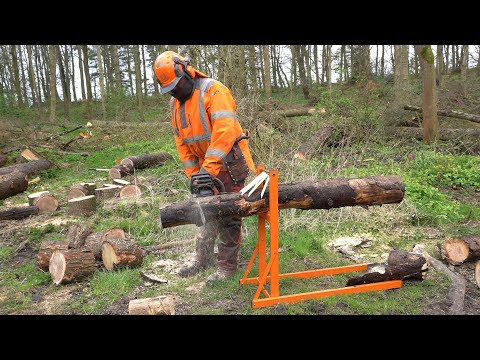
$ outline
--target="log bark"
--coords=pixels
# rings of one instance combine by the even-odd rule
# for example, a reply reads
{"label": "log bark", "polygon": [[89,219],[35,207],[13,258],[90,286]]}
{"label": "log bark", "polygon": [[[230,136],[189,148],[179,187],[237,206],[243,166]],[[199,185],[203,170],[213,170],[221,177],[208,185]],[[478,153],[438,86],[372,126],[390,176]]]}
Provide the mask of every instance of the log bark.
{"label": "log bark", "polygon": [[119,179],[123,177],[125,177],[129,175],[133,175],[135,169],[131,167],[124,164],[118,164],[113,167],[109,170],[109,174],[112,179]]}
{"label": "log bark", "polygon": [[116,239],[104,240],[102,243],[102,260],[104,265],[107,270],[111,271],[115,268],[130,267],[136,267],[141,265],[143,261],[143,251],[135,240],[130,238],[124,239]]}
{"label": "log bark", "polygon": [[[437,115],[442,116],[457,118],[468,120],[473,122],[480,123],[480,116],[478,115],[470,114],[458,111],[450,110],[437,110]],[[407,105],[403,107],[406,110],[422,112],[422,108],[414,106]]]}
{"label": "log bark", "polygon": [[[327,209],[351,206],[365,206],[398,203],[404,199],[405,188],[400,176],[375,176],[363,178],[324,180],[317,182],[304,182],[285,184],[280,184],[278,192],[279,209],[296,208],[304,210],[315,209]],[[269,188],[265,193],[263,199],[260,198],[260,189],[258,189],[250,196],[234,193],[198,198],[198,202],[192,200],[188,200],[165,206],[161,210],[160,220],[163,228],[171,227],[188,224],[202,225],[200,206],[206,220],[235,215],[245,217],[267,211],[269,202]]]}
{"label": "log bark", "polygon": [[129,156],[121,160],[121,164],[125,165],[130,168],[140,169],[162,165],[167,161],[173,159],[173,158],[169,153],[163,152],[162,153],[146,154],[134,156]]}
{"label": "log bark", "polygon": [[32,215],[36,215],[39,211],[38,207],[34,206],[25,206],[21,207],[16,207],[5,209],[0,211],[0,220],[18,220],[26,218]]}
{"label": "log bark", "polygon": [[474,274],[476,283],[478,288],[480,288],[480,260],[476,262],[475,267]]}
{"label": "log bark", "polygon": [[50,259],[53,253],[58,250],[63,251],[68,249],[68,244],[64,242],[54,241],[45,241],[40,244],[40,249],[37,255],[37,266],[44,271],[48,271]]}
{"label": "log bark", "polygon": [[[455,140],[462,138],[468,137],[475,138],[480,138],[480,129],[461,129],[443,128],[439,128],[439,139],[444,141]],[[422,128],[408,127],[391,127],[386,129],[386,133],[392,135],[396,137],[404,137],[415,138],[419,140],[423,140],[423,132]]]}
{"label": "log bark", "polygon": [[104,232],[97,232],[91,234],[87,236],[84,243],[84,247],[93,253],[96,260],[101,260],[102,251],[101,248],[102,242],[102,238],[104,234]]}
{"label": "log bark", "polygon": [[128,307],[129,315],[175,315],[175,304],[172,296],[160,296],[152,298],[138,299],[131,300]]}
{"label": "log bark", "polygon": [[455,315],[461,315],[465,314],[464,309],[464,300],[466,288],[466,283],[465,279],[461,276],[449,270],[447,266],[440,261],[434,258],[428,254],[422,245],[415,245],[413,249],[413,253],[418,253],[426,258],[428,263],[435,269],[440,272],[446,275],[450,279],[451,283],[450,287],[448,291],[447,298],[451,305],[449,306],[448,314]]}
{"label": "log bark", "polygon": [[426,260],[423,256],[414,253],[410,253],[405,251],[396,249],[391,252],[387,261],[387,264],[373,264],[369,267],[368,272],[359,276],[351,278],[347,281],[347,286],[351,286],[379,282],[393,280],[421,280],[425,278],[428,267]]}
{"label": "log bark", "polygon": [[67,234],[68,248],[71,249],[77,249],[82,247],[85,245],[86,237],[93,233],[93,231],[92,230],[87,228],[80,224],[73,224],[69,229]]}
{"label": "log bark", "polygon": [[8,160],[8,156],[6,155],[1,155],[0,153],[0,167],[3,167],[6,163]]}
{"label": "log bark", "polygon": [[0,175],[4,175],[17,171],[23,173],[27,176],[36,174],[44,170],[51,168],[54,164],[50,161],[45,159],[41,159],[43,160],[38,160],[19,164],[8,166],[9,167],[0,168]]}
{"label": "log bark", "polygon": [[81,197],[68,200],[68,214],[74,216],[91,216],[96,210],[96,197],[93,195],[89,195],[87,196]]}
{"label": "log bark", "polygon": [[67,200],[70,200],[76,198],[95,194],[95,183],[81,183],[83,184],[78,184],[71,187],[67,194]]}
{"label": "log bark", "polygon": [[122,228],[112,228],[102,233],[101,242],[108,240],[118,240],[125,239],[128,237],[127,236]]}
{"label": "log bark", "polygon": [[93,274],[96,269],[95,258],[92,252],[82,249],[72,249],[68,250],[57,250],[52,254],[49,265],[49,270],[53,282],[57,285],[73,282],[80,281]]}
{"label": "log bark", "polygon": [[140,198],[142,194],[142,191],[139,185],[130,184],[123,187],[120,191],[119,195],[121,199],[126,198]]}
{"label": "log bark", "polygon": [[26,190],[28,186],[28,182],[27,178],[24,173],[16,171],[17,172],[9,173],[4,175],[0,175],[0,200],[13,196]]}
{"label": "log bark", "polygon": [[454,265],[458,265],[462,263],[470,261],[474,261],[480,259],[480,235],[467,235],[459,238],[451,238],[446,241],[441,251],[442,255],[450,264]]}
{"label": "log bark", "polygon": [[29,205],[39,207],[39,214],[50,213],[55,211],[58,209],[59,203],[57,199],[47,191],[40,192],[34,193],[28,196]]}
{"label": "log bark", "polygon": [[95,190],[95,196],[98,202],[102,202],[109,199],[113,198],[118,197],[121,188],[108,186],[109,187],[104,187],[96,189]]}
{"label": "log bark", "polygon": [[327,139],[329,138],[333,130],[333,125],[326,125],[319,131],[314,134],[311,139],[302,145],[297,152],[294,157],[304,160],[309,158],[312,154],[314,149],[318,149],[322,147]]}

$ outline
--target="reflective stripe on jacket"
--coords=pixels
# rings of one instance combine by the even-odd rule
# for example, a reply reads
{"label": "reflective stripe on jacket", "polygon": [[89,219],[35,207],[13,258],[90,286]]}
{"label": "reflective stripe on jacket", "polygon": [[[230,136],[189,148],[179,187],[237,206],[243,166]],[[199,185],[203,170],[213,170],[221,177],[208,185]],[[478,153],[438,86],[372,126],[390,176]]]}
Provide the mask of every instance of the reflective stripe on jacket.
{"label": "reflective stripe on jacket", "polygon": [[[201,167],[215,177],[223,167],[223,161],[238,137],[243,134],[243,130],[237,119],[235,102],[228,88],[218,81],[210,78],[195,76],[195,89],[192,97],[183,103],[172,97],[170,104],[172,123],[177,149],[186,174],[190,178],[193,173],[199,172]],[[248,139],[243,139],[239,144],[248,166],[252,172],[256,171],[248,144]]]}

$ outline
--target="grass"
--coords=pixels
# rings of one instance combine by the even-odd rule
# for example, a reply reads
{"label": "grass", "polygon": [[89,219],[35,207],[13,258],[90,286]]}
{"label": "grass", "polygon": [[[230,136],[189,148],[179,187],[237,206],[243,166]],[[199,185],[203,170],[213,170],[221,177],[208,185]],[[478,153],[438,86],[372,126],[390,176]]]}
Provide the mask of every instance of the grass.
{"label": "grass", "polygon": [[[171,273],[162,273],[169,283],[146,288],[139,272],[150,270],[153,263],[161,258],[182,261],[183,251],[171,251],[147,256],[140,268],[110,272],[98,271],[87,281],[58,288],[53,286],[48,274],[36,269],[34,260],[15,266],[14,252],[19,243],[26,238],[34,251],[42,240],[65,240],[69,225],[79,221],[96,232],[119,226],[144,246],[192,238],[199,229],[193,225],[162,229],[158,220],[163,205],[186,199],[191,195],[177,154],[168,118],[165,114],[168,105],[157,98],[146,103],[145,122],[139,122],[139,114],[132,103],[119,95],[108,104],[108,119],[119,123],[97,125],[91,129],[93,137],[73,143],[69,151],[90,151],[90,157],[62,154],[54,149],[41,148],[35,149],[55,163],[55,167],[40,174],[41,182],[29,185],[28,191],[0,202],[12,204],[24,203],[28,194],[47,189],[60,200],[60,210],[53,216],[72,220],[67,224],[21,227],[0,236],[0,313],[16,313],[33,309],[32,296],[39,289],[45,287],[52,295],[64,289],[75,293],[58,312],[88,314],[101,314],[117,302],[133,294],[138,298],[172,294],[185,313],[199,314],[421,314],[432,300],[445,293],[450,281],[432,270],[423,282],[405,282],[401,289],[320,299],[256,310],[252,310],[251,303],[256,287],[248,285],[238,286],[244,270],[239,270],[233,279],[211,286],[205,286],[198,294],[187,289],[205,279],[214,269],[185,280]],[[367,96],[354,87],[335,88],[330,95],[321,88],[311,90],[319,100],[316,106],[326,108],[326,116],[291,118],[279,125],[288,131],[284,133],[273,127],[256,133],[252,148],[257,164],[264,163],[267,168],[280,170],[281,183],[352,177],[399,175],[405,186],[405,198],[402,203],[371,207],[367,210],[359,207],[309,211],[290,209],[280,210],[280,271],[284,273],[345,265],[353,263],[328,246],[337,237],[361,237],[369,240],[369,246],[361,249],[365,262],[377,262],[393,248],[409,250],[417,243],[423,243],[432,255],[437,255],[436,245],[449,236],[480,233],[478,226],[470,226],[480,220],[480,159],[476,156],[458,154],[454,145],[441,143],[429,145],[413,140],[397,140],[387,141],[382,138],[380,115],[391,95],[387,85],[382,85]],[[155,180],[139,202],[124,201],[104,204],[92,217],[81,219],[66,217],[66,193],[71,185],[87,181],[103,184],[111,181],[106,173],[87,170],[91,168],[108,168],[115,164],[115,158],[162,151],[170,153],[175,158],[162,166],[141,170],[137,174]],[[345,286],[348,275],[339,275],[309,279],[286,279],[281,281],[281,294],[291,294]],[[328,122],[335,124],[341,129],[328,146],[318,149],[310,161],[292,161],[295,150]],[[248,261],[257,241],[255,217],[244,218],[244,235],[240,255],[241,263]],[[274,95],[278,104],[306,105],[299,88],[293,93],[275,88]],[[250,117],[250,103],[243,98],[238,111],[255,135],[256,120]],[[84,108],[72,106],[69,127],[86,122]],[[31,125],[37,131],[59,133],[59,127],[36,123]],[[82,130],[57,138],[59,144],[65,143]],[[26,123],[30,115],[26,112],[15,116]],[[184,251],[195,251],[193,245]],[[255,265],[251,275],[258,273]]]}

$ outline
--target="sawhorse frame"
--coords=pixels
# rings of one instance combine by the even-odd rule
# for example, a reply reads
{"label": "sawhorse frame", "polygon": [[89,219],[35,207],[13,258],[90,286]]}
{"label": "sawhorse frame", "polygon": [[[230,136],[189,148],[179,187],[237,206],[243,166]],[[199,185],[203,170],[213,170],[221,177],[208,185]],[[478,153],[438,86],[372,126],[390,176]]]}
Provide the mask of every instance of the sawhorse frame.
{"label": "sawhorse frame", "polygon": [[[281,303],[292,303],[315,298],[320,298],[338,295],[400,288],[403,285],[401,280],[388,281],[331,289],[288,295],[280,295],[280,291],[279,280],[286,278],[309,278],[321,276],[335,275],[345,273],[367,270],[369,263],[328,268],[281,274],[279,272],[279,246],[278,237],[279,233],[278,208],[278,170],[269,170],[269,210],[258,214],[258,241],[250,259],[249,263],[243,276],[240,280],[240,284],[257,284],[258,286],[252,302],[252,308],[258,308],[270,306]],[[267,264],[266,223],[268,221],[270,225],[270,252]],[[258,255],[258,276],[249,278],[248,277],[253,264]],[[257,166],[257,174],[264,170],[264,166]],[[270,293],[265,288],[266,282],[270,282]],[[266,296],[263,298],[259,298],[261,293]]]}

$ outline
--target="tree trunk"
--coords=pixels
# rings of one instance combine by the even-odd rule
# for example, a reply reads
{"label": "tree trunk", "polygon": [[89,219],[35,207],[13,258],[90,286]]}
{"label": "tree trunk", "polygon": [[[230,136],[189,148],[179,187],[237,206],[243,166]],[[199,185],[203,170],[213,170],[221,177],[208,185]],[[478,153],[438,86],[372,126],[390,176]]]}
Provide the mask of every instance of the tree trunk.
{"label": "tree trunk", "polygon": [[331,54],[331,45],[327,45],[326,64],[326,73],[327,87],[328,91],[331,91],[332,87],[331,78],[331,65],[332,61]]}
{"label": "tree trunk", "polygon": [[146,61],[145,56],[144,45],[141,45],[142,52],[143,74],[144,92],[145,99],[148,95],[147,81],[146,70],[146,64],[145,66]]}
{"label": "tree trunk", "polygon": [[50,66],[49,70],[50,74],[50,121],[53,125],[56,121],[56,65],[56,51],[55,46],[49,44],[49,54]]}
{"label": "tree trunk", "polygon": [[445,63],[445,74],[448,74],[449,72],[449,54],[450,46],[448,45],[446,45]]}
{"label": "tree trunk", "polygon": [[85,244],[86,238],[94,232],[92,230],[87,228],[80,224],[73,224],[69,229],[67,234],[68,248],[71,249],[77,249],[83,247]]}
{"label": "tree trunk", "polygon": [[437,102],[435,82],[434,56],[430,45],[415,45],[420,58],[420,65],[422,74],[423,84],[423,139],[425,143],[430,143],[438,138],[439,131],[439,127],[437,113]]}
{"label": "tree trunk", "polygon": [[27,51],[29,67],[29,75],[31,87],[33,102],[37,107],[39,119],[42,119],[43,117],[41,104],[41,100],[37,90],[37,88],[35,76],[35,72],[33,67],[32,56],[32,52],[31,45],[27,45]]}
{"label": "tree trunk", "polygon": [[[317,45],[314,45],[313,51],[314,55],[314,63],[315,75],[316,83],[319,84],[320,82],[319,72],[318,63],[318,50]],[[342,66],[341,62],[340,61],[340,70]],[[341,78],[340,81],[341,83]]]}
{"label": "tree trunk", "polygon": [[116,239],[104,240],[102,243],[102,260],[105,267],[109,272],[115,268],[130,267],[136,267],[141,266],[143,259],[143,251],[135,240],[130,238],[123,239]]}
{"label": "tree trunk", "polygon": [[71,70],[71,81],[73,93],[73,97],[75,104],[77,101],[76,89],[75,78],[75,67],[74,54],[73,45],[70,45],[70,50]]}
{"label": "tree trunk", "polygon": [[9,166],[8,167],[0,168],[0,175],[3,175],[11,173],[15,171],[21,172],[25,175],[33,175],[50,168],[54,165],[51,161],[44,159],[41,160],[37,160],[25,163],[18,164]]}
{"label": "tree trunk", "polygon": [[14,83],[16,94],[18,107],[23,107],[23,104],[21,88],[20,79],[17,56],[16,45],[11,45],[10,48],[10,52],[12,60],[12,65],[14,77]]}
{"label": "tree trunk", "polygon": [[340,55],[339,74],[339,82],[341,85],[343,80],[344,74],[344,70],[343,72],[344,64],[344,59],[345,45],[341,45],[340,51]]}
{"label": "tree trunk", "polygon": [[463,96],[467,97],[467,81],[468,61],[468,45],[463,45],[463,53],[461,61],[461,86],[463,94]]}
{"label": "tree trunk", "polygon": [[79,60],[78,66],[79,65],[80,76],[80,80],[82,97],[83,100],[87,100],[86,93],[85,94],[85,89],[84,70],[83,72],[84,67],[84,63],[82,59],[82,48],[78,45],[77,44],[77,48]]}
{"label": "tree trunk", "polygon": [[44,271],[48,271],[51,257],[55,251],[65,251],[68,249],[68,245],[66,242],[52,241],[45,241],[40,244],[40,249],[37,255],[37,266]]}
{"label": "tree trunk", "polygon": [[26,83],[25,74],[23,63],[23,58],[22,47],[20,44],[18,48],[20,66],[21,72],[21,82],[23,94],[24,103],[27,107],[29,104],[29,102],[27,94],[27,87]]}
{"label": "tree trunk", "polygon": [[74,198],[67,201],[68,207],[68,214],[72,216],[89,216],[95,213],[96,207],[96,196],[92,195],[82,197]]}
{"label": "tree trunk", "polygon": [[305,99],[309,101],[309,87],[307,81],[305,70],[304,59],[304,55],[305,49],[304,45],[295,45],[297,48],[296,52],[299,71],[303,94]]}
{"label": "tree trunk", "polygon": [[128,307],[129,315],[175,315],[175,306],[174,302],[173,297],[169,295],[170,296],[160,296],[152,298],[136,299],[130,301]]}
{"label": "tree trunk", "polygon": [[395,61],[394,78],[395,98],[395,102],[398,104],[405,101],[407,97],[408,93],[408,88],[409,84],[408,77],[408,45],[395,45]]}
{"label": "tree trunk", "polygon": [[140,61],[139,51],[139,47],[138,45],[134,45],[134,60],[135,74],[136,94],[139,107],[140,115],[140,119],[141,121],[145,121],[144,117],[143,98],[142,90],[141,85]]}
{"label": "tree trunk", "polygon": [[[400,177],[396,176],[378,176],[358,179],[339,179],[316,182],[303,182],[279,185],[278,202],[280,209],[295,208],[306,210],[311,209],[328,209],[349,206],[363,205],[367,206],[402,202],[405,190],[404,185]],[[161,225],[165,228],[188,224],[202,224],[199,208],[200,206],[204,215],[207,220],[235,215],[243,217],[250,216],[268,210],[269,190],[265,192],[263,200],[260,196],[260,190],[258,189],[249,197],[236,193],[212,196],[195,200],[189,200],[166,206],[161,209]]]}
{"label": "tree trunk", "polygon": [[63,63],[63,56],[60,45],[56,45],[57,56],[57,60],[59,68],[60,75],[62,87],[62,91],[64,107],[64,111],[65,119],[69,120],[69,82],[67,82],[66,77],[65,71]]}
{"label": "tree trunk", "polygon": [[[437,110],[437,115],[442,116],[457,118],[468,120],[473,122],[480,123],[480,116],[478,115],[470,114],[452,110]],[[423,110],[419,107],[409,105],[405,105],[404,110],[416,111],[420,111]]]}
{"label": "tree trunk", "polygon": [[310,57],[311,50],[311,46],[309,45],[304,47],[305,51],[304,50],[304,55],[305,59],[304,59],[306,66],[307,84],[308,84],[310,88],[312,84],[311,67],[311,55]]}
{"label": "tree trunk", "polygon": [[53,282],[57,285],[73,282],[80,281],[92,275],[96,271],[95,259],[92,252],[80,249],[72,249],[68,250],[58,250],[53,253],[50,260],[49,269]]}
{"label": "tree trunk", "polygon": [[[465,137],[480,138],[480,129],[458,129],[442,128],[439,129],[438,140],[448,141],[451,140],[458,140]],[[411,127],[391,127],[385,129],[388,134],[392,134],[396,137],[408,137],[417,139],[422,140],[424,136],[423,129]]]}
{"label": "tree trunk", "polygon": [[[39,61],[40,54],[39,56],[38,46],[35,46],[35,51],[34,55],[36,72],[37,77],[36,77],[38,81],[37,82],[38,100],[40,103],[40,107],[42,110],[42,105],[41,105],[43,100],[42,97],[42,88],[43,90],[43,98],[47,99],[48,98],[48,94],[46,90],[45,84],[42,67],[43,66],[39,65],[40,59]],[[42,119],[43,117],[43,111],[42,113]]]}
{"label": "tree trunk", "polygon": [[112,45],[113,63],[114,68],[115,80],[116,90],[119,91],[122,89],[121,78],[118,50],[117,45]]}
{"label": "tree trunk", "polygon": [[290,45],[291,53],[291,64],[290,83],[290,103],[292,102],[293,98],[293,92],[296,87],[296,46],[294,45]]}
{"label": "tree trunk", "polygon": [[24,206],[20,207],[15,207],[2,210],[0,210],[0,220],[18,220],[23,219],[32,215],[36,215],[39,211],[38,207],[34,206]]}
{"label": "tree trunk", "polygon": [[443,57],[443,45],[437,45],[437,60],[436,75],[437,81],[440,87],[443,87],[443,79],[442,74],[444,70]]}
{"label": "tree trunk", "polygon": [[265,80],[264,85],[266,97],[266,108],[270,108],[272,101],[272,92],[270,74],[270,65],[269,46],[267,45],[262,45],[263,53],[264,74]]}
{"label": "tree trunk", "polygon": [[381,74],[382,78],[384,77],[385,73],[385,56],[385,47],[386,46],[382,45],[381,62]]}
{"label": "tree trunk", "polygon": [[248,61],[249,65],[249,69],[250,81],[254,94],[256,94],[258,90],[257,76],[255,60],[255,47],[254,45],[250,45],[248,46],[249,54]]}
{"label": "tree trunk", "polygon": [[447,240],[443,246],[442,251],[442,256],[450,263],[454,265],[458,265],[465,262],[474,261],[480,259],[480,235],[466,235],[459,238],[451,238]]}
{"label": "tree trunk", "polygon": [[92,117],[92,94],[91,83],[89,66],[88,49],[88,45],[82,45],[83,57],[83,62],[85,78],[85,84],[87,92],[87,109],[88,117]]}
{"label": "tree trunk", "polygon": [[127,68],[129,79],[130,90],[130,94],[133,98],[134,95],[132,74],[131,65],[130,46],[128,45],[126,46],[127,56]]}
{"label": "tree trunk", "polygon": [[396,249],[390,253],[386,265],[380,264],[373,264],[369,267],[368,272],[360,276],[351,278],[347,281],[347,286],[353,286],[371,283],[395,280],[422,280],[426,277],[426,273],[428,266],[426,259],[421,255]]}
{"label": "tree trunk", "polygon": [[102,108],[102,117],[105,122],[106,118],[106,108],[105,104],[106,98],[104,82],[103,64],[102,61],[102,52],[101,45],[97,45],[97,58],[99,74],[100,89]]}

